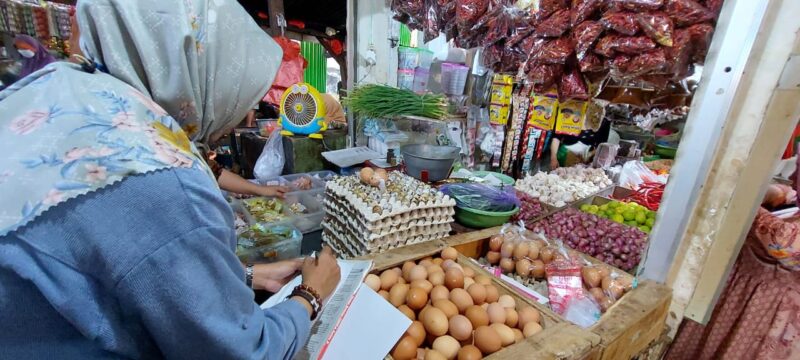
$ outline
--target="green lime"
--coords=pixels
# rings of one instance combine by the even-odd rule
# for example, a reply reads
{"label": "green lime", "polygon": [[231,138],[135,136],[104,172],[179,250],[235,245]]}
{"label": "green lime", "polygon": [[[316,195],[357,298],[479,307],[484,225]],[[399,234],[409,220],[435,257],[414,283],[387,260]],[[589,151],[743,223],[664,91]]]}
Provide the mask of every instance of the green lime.
{"label": "green lime", "polygon": [[651,228],[647,226],[641,226],[637,227],[643,232],[649,234],[651,232]]}
{"label": "green lime", "polygon": [[638,227],[638,224],[634,221],[626,221],[625,224],[626,225],[633,227]]}
{"label": "green lime", "polygon": [[624,223],[624,219],[622,215],[618,214],[614,214],[611,218],[614,222],[620,223]]}
{"label": "green lime", "polygon": [[595,213],[599,212],[599,206],[595,205],[590,205],[589,207],[592,212]]}
{"label": "green lime", "polygon": [[618,214],[622,214],[625,210],[625,209],[621,207],[616,207],[614,211]]}
{"label": "green lime", "polygon": [[609,208],[608,204],[604,204],[599,207],[599,208],[601,211],[606,212]]}
{"label": "green lime", "polygon": [[590,207],[590,205],[586,204],[584,204],[580,206],[580,210],[585,212],[589,212],[588,211]]}
{"label": "green lime", "polygon": [[626,210],[625,212],[624,210],[623,216],[626,221],[631,221],[635,220],[636,216],[635,212],[631,210]]}
{"label": "green lime", "polygon": [[654,224],[655,219],[650,218],[646,220],[645,225],[651,228],[655,225]]}
{"label": "green lime", "polygon": [[635,216],[635,221],[641,225],[645,224],[647,220],[646,214],[645,213],[640,211]]}
{"label": "green lime", "polygon": [[648,211],[647,218],[650,219],[654,219],[656,218],[656,214],[658,213],[651,211],[649,213]]}

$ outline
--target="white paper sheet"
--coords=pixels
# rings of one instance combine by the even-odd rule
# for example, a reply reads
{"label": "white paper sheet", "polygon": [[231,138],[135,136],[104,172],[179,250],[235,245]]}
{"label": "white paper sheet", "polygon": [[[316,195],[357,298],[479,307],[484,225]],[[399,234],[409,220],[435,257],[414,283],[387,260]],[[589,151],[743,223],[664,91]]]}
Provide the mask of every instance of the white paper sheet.
{"label": "white paper sheet", "polygon": [[338,166],[343,168],[348,167],[362,163],[366,161],[385,157],[377,152],[366,147],[355,147],[341,150],[323,152],[321,154],[325,159]]}

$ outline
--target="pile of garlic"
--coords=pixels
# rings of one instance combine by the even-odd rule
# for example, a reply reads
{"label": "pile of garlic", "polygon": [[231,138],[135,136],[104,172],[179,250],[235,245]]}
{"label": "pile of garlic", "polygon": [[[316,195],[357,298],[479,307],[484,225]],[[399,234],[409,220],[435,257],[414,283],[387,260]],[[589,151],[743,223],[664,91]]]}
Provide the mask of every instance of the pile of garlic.
{"label": "pile of garlic", "polygon": [[518,180],[515,187],[518,190],[538,199],[542,202],[555,207],[563,207],[570,203],[590,196],[614,184],[602,169],[598,169],[581,166],[573,166],[575,167],[560,168],[548,173],[541,172],[532,176],[528,175],[523,179]]}

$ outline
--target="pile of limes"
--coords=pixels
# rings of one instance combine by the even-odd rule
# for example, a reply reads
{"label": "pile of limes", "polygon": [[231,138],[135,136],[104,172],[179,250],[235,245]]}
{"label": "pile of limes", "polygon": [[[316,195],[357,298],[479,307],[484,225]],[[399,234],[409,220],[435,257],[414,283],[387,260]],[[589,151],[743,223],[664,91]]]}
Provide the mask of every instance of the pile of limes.
{"label": "pile of limes", "polygon": [[592,214],[623,224],[637,228],[642,231],[649,234],[654,224],[656,216],[656,212],[650,210],[645,207],[633,202],[628,203],[617,201],[612,201],[602,205],[591,205],[587,204],[581,205],[580,210]]}

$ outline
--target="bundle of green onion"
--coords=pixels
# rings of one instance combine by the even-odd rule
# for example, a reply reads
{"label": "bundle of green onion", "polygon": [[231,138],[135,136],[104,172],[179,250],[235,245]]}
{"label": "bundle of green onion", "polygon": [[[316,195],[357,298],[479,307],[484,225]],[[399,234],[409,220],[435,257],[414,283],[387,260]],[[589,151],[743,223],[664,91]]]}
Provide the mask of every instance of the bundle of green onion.
{"label": "bundle of green onion", "polygon": [[427,94],[419,95],[411,91],[382,85],[369,84],[356,87],[343,101],[344,105],[357,115],[376,118],[389,118],[397,116],[418,116],[441,120],[447,118],[448,101],[443,95]]}

